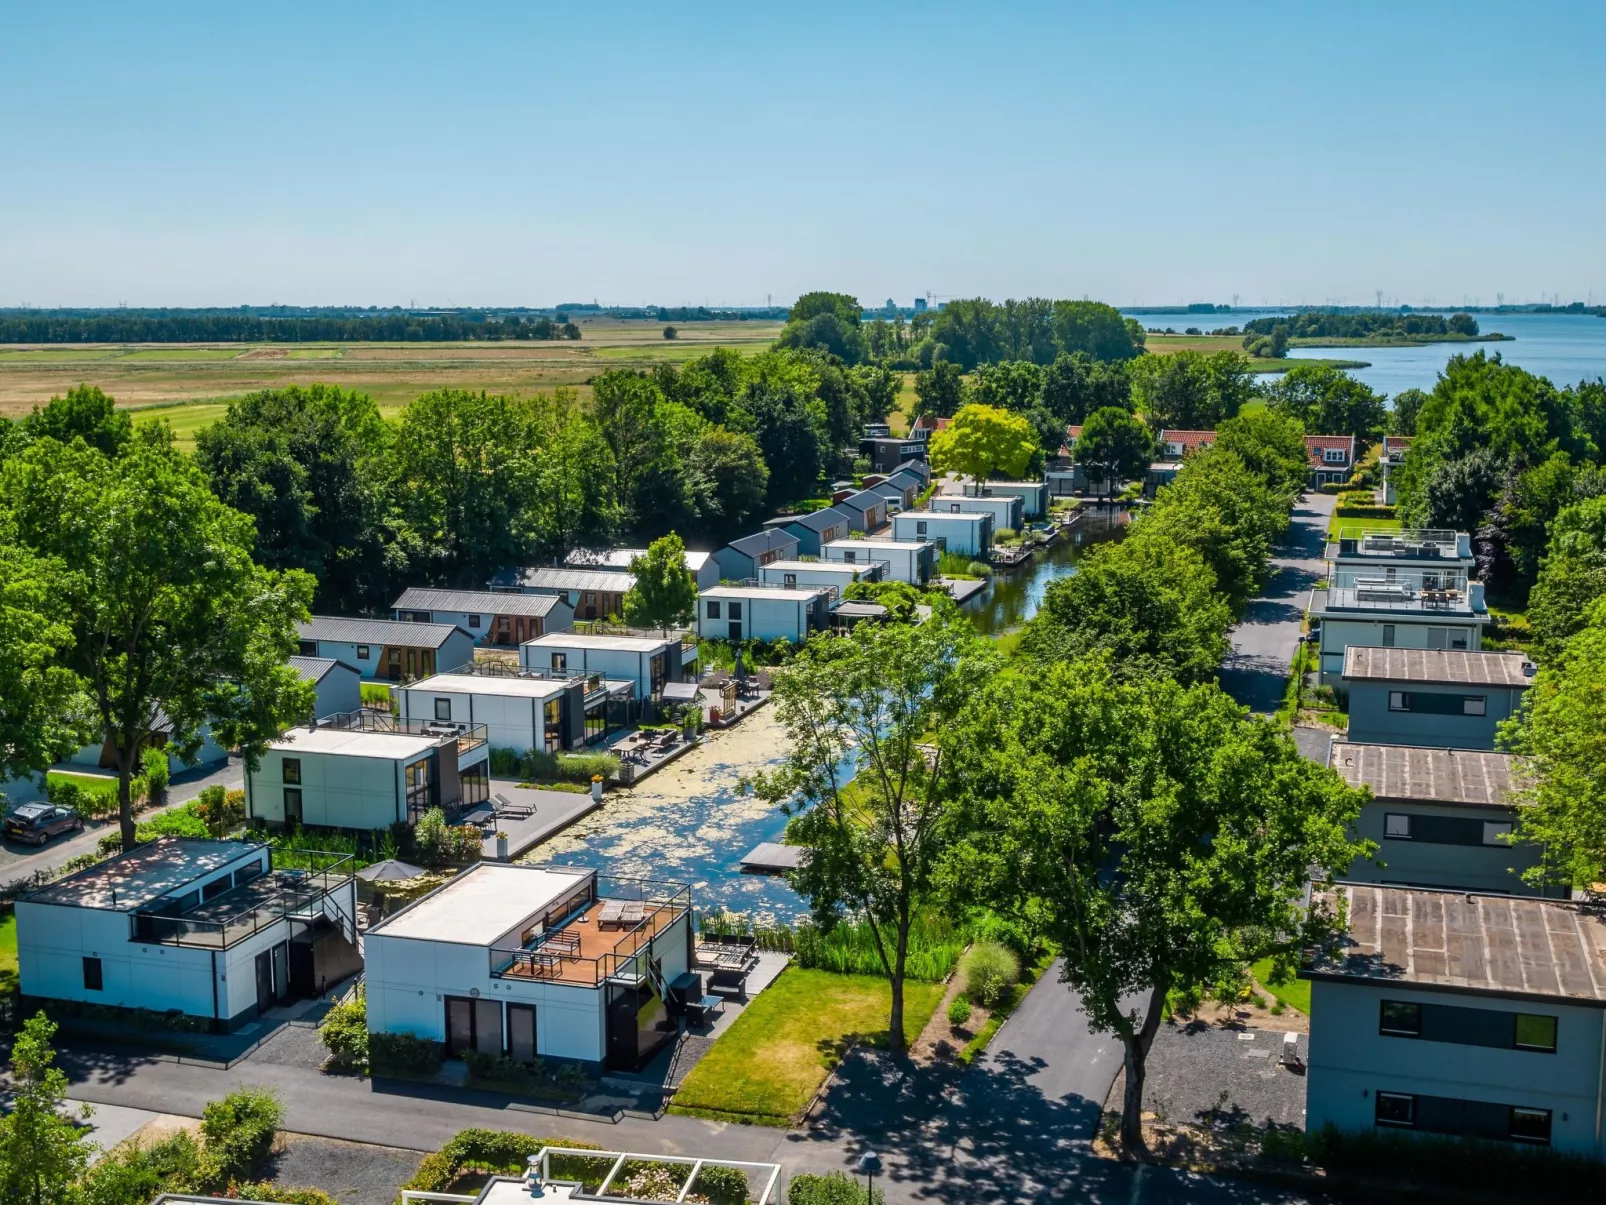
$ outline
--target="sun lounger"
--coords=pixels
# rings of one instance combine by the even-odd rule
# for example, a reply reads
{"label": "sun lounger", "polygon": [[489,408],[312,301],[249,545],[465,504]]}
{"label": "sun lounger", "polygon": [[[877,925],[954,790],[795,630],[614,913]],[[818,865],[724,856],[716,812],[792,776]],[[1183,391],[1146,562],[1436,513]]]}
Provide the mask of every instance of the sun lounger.
{"label": "sun lounger", "polygon": [[499,818],[526,819],[534,814],[535,807],[527,803],[514,803],[501,794],[497,794],[493,796],[495,816]]}

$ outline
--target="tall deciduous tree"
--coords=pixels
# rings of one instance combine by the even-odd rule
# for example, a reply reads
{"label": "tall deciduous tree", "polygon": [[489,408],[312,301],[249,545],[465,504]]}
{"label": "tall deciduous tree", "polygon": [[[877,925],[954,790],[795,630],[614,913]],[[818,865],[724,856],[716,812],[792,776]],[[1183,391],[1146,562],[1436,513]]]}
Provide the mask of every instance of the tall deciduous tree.
{"label": "tall deciduous tree", "polygon": [[1329,435],[1353,435],[1362,449],[1383,431],[1386,418],[1384,398],[1346,372],[1321,364],[1302,364],[1292,369],[1269,387],[1271,409],[1296,421],[1308,432]]}
{"label": "tall deciduous tree", "polygon": [[1187,688],[1163,679],[1124,683],[1097,659],[999,676],[958,722],[944,729],[941,744],[952,765],[955,841],[943,868],[943,882],[957,896],[1028,916],[1059,944],[1065,955],[1062,980],[1078,993],[1091,1029],[1115,1034],[1123,1045],[1126,1079],[1120,1135],[1128,1151],[1144,1147],[1140,1122],[1147,1056],[1171,992],[1189,1000],[1240,986],[1247,963],[1269,955],[1289,967],[1303,945],[1327,933],[1332,919],[1302,906],[1306,883],[1346,868],[1362,848],[1346,837],[1363,798],[1330,771],[1306,760],[1273,722],[1249,715],[1212,684]]}
{"label": "tall deciduous tree", "polygon": [[848,637],[816,637],[777,678],[775,696],[778,717],[790,737],[790,751],[779,770],[757,777],[759,795],[783,806],[793,815],[788,836],[809,851],[804,865],[790,876],[793,885],[809,902],[814,921],[827,930],[848,916],[867,922],[891,987],[890,1042],[893,1051],[904,1050],[904,984],[911,926],[931,896],[932,876],[949,830],[942,824],[946,762],[931,737],[945,728],[996,667],[994,657],[964,618],[950,613],[921,624],[859,625]]}
{"label": "tall deciduous tree", "polygon": [[1028,418],[991,406],[970,404],[962,407],[945,428],[933,434],[929,442],[929,458],[935,472],[956,472],[982,482],[996,472],[1014,478],[1022,474],[1039,446],[1035,432]]}
{"label": "tall deciduous tree", "polygon": [[0,782],[22,773],[42,771],[84,744],[91,732],[84,722],[87,704],[79,678],[60,661],[69,651],[73,636],[69,612],[61,591],[61,566],[19,547],[0,544]]}
{"label": "tall deciduous tree", "polygon": [[762,514],[770,475],[761,450],[755,440],[746,435],[712,426],[698,438],[688,459],[688,475],[700,530],[713,542],[722,543],[736,536]]}
{"label": "tall deciduous tree", "polygon": [[697,594],[696,581],[686,563],[686,549],[678,534],[671,533],[652,542],[644,554],[632,558],[629,568],[636,584],[624,596],[623,605],[626,621],[632,624],[663,629],[690,622],[694,618]]}
{"label": "tall deciduous tree", "polygon": [[23,432],[30,438],[49,438],[65,445],[78,438],[109,457],[119,456],[132,437],[132,418],[128,410],[117,410],[113,399],[96,386],[80,385],[69,390],[65,396],[53,398],[43,409],[36,406],[22,422]]}
{"label": "tall deciduous tree", "polygon": [[73,1200],[73,1185],[87,1168],[94,1145],[87,1130],[75,1123],[90,1116],[93,1110],[86,1105],[77,1110],[77,1120],[66,1112],[68,1081],[64,1072],[54,1065],[55,1055],[50,1043],[58,1027],[42,1011],[26,1022],[11,1049],[12,1099],[8,1113],[0,1120],[0,1198],[16,1205],[58,1205]]}
{"label": "tall deciduous tree", "polygon": [[963,397],[963,375],[961,367],[956,363],[944,360],[935,363],[927,370],[917,373],[914,386],[917,401],[915,417],[952,417],[961,406]]}
{"label": "tall deciduous tree", "polygon": [[1126,410],[1115,407],[1105,407],[1088,416],[1072,453],[1091,481],[1103,481],[1108,492],[1118,483],[1139,476],[1150,463],[1154,442],[1146,425]]}
{"label": "tall deciduous tree", "polygon": [[96,722],[115,754],[123,843],[130,848],[135,839],[130,786],[146,747],[161,737],[179,758],[192,757],[207,730],[223,746],[239,748],[250,764],[285,727],[306,715],[314,692],[286,662],[299,646],[295,624],[307,616],[314,582],[302,571],[273,572],[252,562],[252,521],[217,500],[194,461],[174,448],[165,427],[143,428],[116,462],[82,445],[67,449],[48,438],[37,441],[0,470],[0,491],[23,543],[60,563],[59,588],[74,634],[63,661],[87,686]]}
{"label": "tall deciduous tree", "polygon": [[1208,355],[1186,350],[1162,355],[1145,355],[1131,365],[1132,398],[1153,429],[1214,429],[1219,423],[1236,416],[1252,394],[1250,375],[1243,357],[1229,350]]}

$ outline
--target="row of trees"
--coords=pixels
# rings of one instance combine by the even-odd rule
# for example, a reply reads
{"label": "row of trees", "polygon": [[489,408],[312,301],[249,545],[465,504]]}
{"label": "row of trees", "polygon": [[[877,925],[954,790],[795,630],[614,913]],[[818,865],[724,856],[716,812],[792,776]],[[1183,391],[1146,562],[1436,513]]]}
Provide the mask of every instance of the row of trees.
{"label": "row of trees", "polygon": [[0,343],[156,343],[211,342],[236,343],[283,342],[579,340],[579,328],[564,318],[467,312],[436,316],[384,311],[369,315],[327,315],[294,317],[196,312],[145,314],[134,312],[68,313],[44,312],[0,314]]}
{"label": "row of trees", "polygon": [[1468,313],[1456,313],[1450,316],[1409,312],[1379,311],[1333,311],[1311,310],[1280,317],[1252,319],[1243,325],[1246,348],[1254,338],[1270,335],[1280,327],[1289,338],[1393,338],[1460,336],[1473,337],[1479,333],[1478,322]]}
{"label": "row of trees", "polygon": [[1301,757],[1282,728],[1237,706],[1214,683],[1228,624],[1265,577],[1271,541],[1283,530],[1307,469],[1300,430],[1286,418],[1262,413],[1225,422],[1215,448],[1191,460],[1124,540],[1085,557],[1076,575],[1054,582],[1015,659],[1006,661],[953,609],[940,606],[925,625],[860,626],[849,638],[815,638],[777,681],[778,716],[794,740],[781,769],[756,781],[759,792],[794,813],[790,835],[813,852],[793,881],[827,929],[850,915],[869,924],[892,988],[890,1042],[903,1045],[903,975],[915,921],[925,910],[987,908],[1025,932],[1052,940],[1064,952],[1064,979],[1080,996],[1091,1026],[1121,1038],[1128,1075],[1121,1136],[1138,1149],[1145,1060],[1167,1000],[1236,992],[1249,962],[1267,956],[1289,966],[1305,944],[1322,939],[1339,918],[1301,905],[1310,874],[1335,871],[1364,851],[1346,836],[1362,799],[1329,771]]}

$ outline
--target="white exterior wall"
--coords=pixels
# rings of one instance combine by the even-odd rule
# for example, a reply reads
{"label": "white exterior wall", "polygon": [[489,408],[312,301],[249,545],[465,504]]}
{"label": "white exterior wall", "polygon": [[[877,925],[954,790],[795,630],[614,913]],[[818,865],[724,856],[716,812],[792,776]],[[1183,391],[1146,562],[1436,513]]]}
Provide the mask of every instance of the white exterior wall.
{"label": "white exterior wall", "polygon": [[[360,646],[356,643],[321,639],[313,642],[316,646],[316,656],[339,661],[358,670],[364,680],[373,679],[381,665],[381,659],[387,644],[383,641]],[[473,659],[473,648],[477,637],[463,631],[451,634],[434,653],[434,672],[443,673],[457,669]],[[359,659],[357,655],[359,647],[367,649],[367,659]],[[402,647],[398,640],[394,646]],[[489,622],[483,616],[482,622]]]}
{"label": "white exterior wall", "polygon": [[1023,517],[1030,519],[1042,517],[1046,513],[1047,483],[1023,482],[1003,482],[991,481],[983,483],[985,494],[995,496],[1013,496],[1021,500]]}
{"label": "white exterior wall", "polygon": [[316,685],[314,714],[317,718],[353,712],[361,708],[361,677],[342,669],[332,669]]}
{"label": "white exterior wall", "polygon": [[[487,603],[489,609],[478,612],[461,612],[441,610],[430,610],[431,622],[455,625],[471,634],[474,645],[485,645],[491,636],[496,616],[494,601]],[[541,623],[541,635],[569,630],[573,627],[574,610],[566,597],[558,597],[546,615],[538,617]],[[438,668],[438,672],[447,672],[444,666]]]}
{"label": "white exterior wall", "polygon": [[[900,540],[918,540],[945,541],[945,550],[979,559],[989,552],[991,536],[990,526],[977,523],[967,516],[940,513],[907,512],[892,518],[893,538]],[[927,529],[922,533],[919,528],[922,522]]]}
{"label": "white exterior wall", "polygon": [[[421,753],[407,759],[391,759],[291,750],[266,750],[257,771],[247,775],[248,816],[276,823],[284,821],[283,788],[287,785],[301,789],[304,825],[377,830],[406,819],[406,795],[403,776],[404,764],[427,755]],[[285,757],[301,759],[301,783],[285,784],[281,764]]]}
{"label": "white exterior wall", "polygon": [[944,493],[933,498],[929,505],[932,510],[939,513],[950,513],[957,507],[961,513],[983,513],[992,515],[995,532],[1002,529],[1019,530],[1022,522],[1022,504],[1020,498],[1012,496],[977,496]]}
{"label": "white exterior wall", "polygon": [[1374,611],[1364,617],[1342,618],[1324,617],[1321,622],[1321,660],[1322,682],[1335,685],[1342,674],[1346,648],[1352,645],[1364,647],[1385,647],[1384,626],[1393,627],[1392,647],[1427,649],[1429,627],[1446,629],[1445,648],[1456,647],[1455,640],[1462,635],[1466,638],[1467,651],[1481,651],[1483,624],[1470,617],[1451,614],[1432,616],[1419,613],[1407,616]]}
{"label": "white exterior wall", "polygon": [[[729,605],[734,601],[742,605],[742,616],[738,620],[744,640],[760,639],[767,640],[785,639],[794,643],[803,643],[810,633],[809,621],[812,603],[808,600],[765,597],[764,592],[756,590],[740,597],[723,597],[716,599],[698,599],[698,635],[706,639],[728,640],[730,624]],[[720,618],[711,620],[707,615],[708,602],[720,603]]]}
{"label": "white exterior wall", "polygon": [[[1562,1000],[1519,1001],[1471,992],[1422,991],[1405,985],[1340,983],[1320,980],[1312,981],[1312,1016],[1309,1042],[1306,1129],[1313,1134],[1329,1123],[1346,1132],[1375,1129],[1375,1093],[1380,1090],[1552,1110],[1551,1146],[1554,1150],[1599,1156],[1603,1153],[1595,1129],[1601,1089],[1602,1039],[1606,1032],[1606,1009],[1566,1005]],[[1557,1016],[1556,1053],[1547,1053],[1384,1036],[1379,1031],[1379,1010],[1382,999]]]}
{"label": "white exterior wall", "polygon": [[436,720],[435,700],[443,697],[451,703],[451,722],[486,726],[489,746],[510,749],[520,753],[544,746],[543,700],[526,696],[501,696],[413,687],[400,688],[402,718],[425,721]]}
{"label": "white exterior wall", "polygon": [[[832,562],[845,562],[850,552],[857,561],[880,560],[888,562],[887,580],[895,580],[914,585],[922,585],[919,573],[919,561],[921,549],[929,545],[929,541],[907,540],[904,547],[879,547],[867,548],[860,541],[837,541],[827,545],[822,550],[823,559]],[[937,556],[933,545],[931,555],[933,563]]]}
{"label": "white exterior wall", "polygon": [[[809,566],[790,566],[783,569],[774,565],[761,567],[758,577],[761,582],[783,586],[788,585],[833,587],[840,593],[856,581],[878,581],[879,566],[863,565],[850,567],[839,561],[813,563]],[[885,558],[871,557],[871,561]],[[791,583],[786,582],[788,577],[792,579]]]}
{"label": "white exterior wall", "polygon": [[[520,662],[522,667],[552,672],[552,653],[565,654],[567,667],[561,672],[573,675],[601,674],[604,678],[637,683],[637,698],[647,699],[651,691],[651,661],[654,653],[622,649],[604,649],[561,646],[551,647],[526,643],[520,647]],[[662,650],[668,680],[674,680],[672,670],[679,666],[681,657],[679,641],[667,643]]]}

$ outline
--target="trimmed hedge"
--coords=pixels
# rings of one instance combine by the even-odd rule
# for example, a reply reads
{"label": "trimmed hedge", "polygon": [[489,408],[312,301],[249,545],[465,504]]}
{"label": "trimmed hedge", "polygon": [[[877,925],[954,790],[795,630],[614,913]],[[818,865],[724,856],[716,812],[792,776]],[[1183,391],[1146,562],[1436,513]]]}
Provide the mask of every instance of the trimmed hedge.
{"label": "trimmed hedge", "polygon": [[319,1026],[319,1037],[330,1053],[329,1066],[336,1069],[351,1071],[366,1071],[370,1055],[370,1039],[366,1019],[365,997],[358,995],[355,999],[335,1005],[325,1015]]}
{"label": "trimmed hedge", "polygon": [[[522,1175],[529,1158],[548,1146],[566,1147],[587,1150],[601,1150],[596,1144],[567,1138],[542,1138],[520,1133],[471,1128],[459,1132],[437,1152],[425,1158],[412,1178],[400,1187],[416,1191],[445,1192],[453,1188],[465,1174]],[[570,1163],[578,1160],[553,1159],[553,1178],[584,1179],[584,1175],[563,1175]],[[601,1183],[599,1174],[594,1183]]]}
{"label": "trimmed hedge", "polygon": [[368,1037],[369,1064],[372,1071],[381,1074],[387,1071],[395,1073],[433,1075],[439,1071],[444,1061],[445,1049],[444,1044],[408,1034],[370,1033]]}
{"label": "trimmed hedge", "polygon": [[217,1175],[227,1183],[249,1180],[258,1173],[270,1153],[282,1116],[282,1108],[275,1094],[265,1089],[240,1088],[217,1101],[210,1102],[205,1106],[201,1127],[206,1155],[215,1163]]}
{"label": "trimmed hedge", "polygon": [[1397,517],[1396,510],[1393,506],[1377,505],[1351,505],[1341,504],[1334,509],[1338,517],[1349,518],[1393,519]]}

